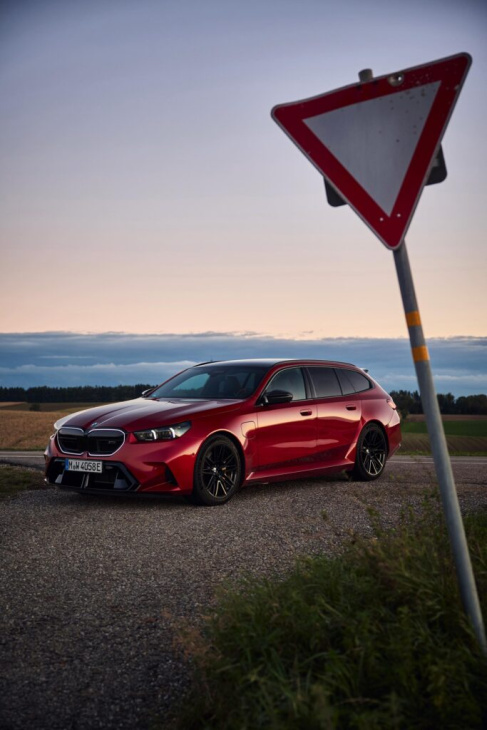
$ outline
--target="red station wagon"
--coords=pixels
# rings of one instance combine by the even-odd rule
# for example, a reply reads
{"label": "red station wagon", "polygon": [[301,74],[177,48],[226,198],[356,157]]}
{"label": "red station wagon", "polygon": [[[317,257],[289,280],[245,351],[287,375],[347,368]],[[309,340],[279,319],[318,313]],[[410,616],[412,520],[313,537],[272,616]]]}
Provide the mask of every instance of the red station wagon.
{"label": "red station wagon", "polygon": [[400,419],[393,400],[365,371],[351,364],[327,361],[254,359],[204,363],[187,369],[136,399],[84,410],[59,420],[45,453],[47,482],[68,490],[95,494],[176,494],[188,496],[198,504],[219,505],[229,500],[242,485],[314,476],[346,470],[359,480],[368,481],[380,477],[388,459],[401,444]]}

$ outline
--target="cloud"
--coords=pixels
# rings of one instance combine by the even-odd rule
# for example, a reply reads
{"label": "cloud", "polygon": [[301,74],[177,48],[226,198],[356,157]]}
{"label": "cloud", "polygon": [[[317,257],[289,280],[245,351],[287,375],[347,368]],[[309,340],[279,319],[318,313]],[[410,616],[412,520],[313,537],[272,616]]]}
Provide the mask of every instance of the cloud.
{"label": "cloud", "polygon": [[[196,363],[211,360],[263,357],[329,359],[354,363],[369,370],[372,375],[388,389],[418,389],[408,341],[404,338],[354,338],[290,339],[247,332],[205,332],[189,334],[137,334],[109,332],[101,333],[41,332],[36,333],[0,334],[0,385],[29,387],[41,385],[59,386],[70,385],[107,385],[161,382],[174,373]],[[487,338],[468,337],[430,339],[429,347],[438,392],[453,392],[456,396],[487,391]]]}
{"label": "cloud", "polygon": [[40,366],[32,364],[26,364],[13,368],[5,368],[0,366],[0,385],[6,385],[5,380],[14,381],[15,386],[31,387],[35,385],[48,385],[56,387],[79,385],[116,385],[141,383],[156,384],[163,381],[172,375],[195,364],[191,361],[175,361],[171,362],[139,362],[126,364],[106,363],[97,363],[90,365],[80,365],[74,364],[50,366]]}

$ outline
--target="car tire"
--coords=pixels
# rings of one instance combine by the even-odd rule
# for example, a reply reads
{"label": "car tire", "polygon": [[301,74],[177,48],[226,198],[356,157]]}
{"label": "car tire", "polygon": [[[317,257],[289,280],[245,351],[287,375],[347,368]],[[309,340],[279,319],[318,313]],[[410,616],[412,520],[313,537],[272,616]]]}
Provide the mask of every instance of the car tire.
{"label": "car tire", "polygon": [[242,460],[239,452],[233,441],[226,437],[217,435],[204,442],[198,454],[195,465],[192,499],[196,504],[211,506],[224,504],[233,496],[238,489],[242,480]]}
{"label": "car tire", "polygon": [[355,479],[361,481],[371,481],[380,477],[385,467],[388,449],[386,437],[381,427],[377,423],[366,424],[358,438],[355,465],[352,474]]}

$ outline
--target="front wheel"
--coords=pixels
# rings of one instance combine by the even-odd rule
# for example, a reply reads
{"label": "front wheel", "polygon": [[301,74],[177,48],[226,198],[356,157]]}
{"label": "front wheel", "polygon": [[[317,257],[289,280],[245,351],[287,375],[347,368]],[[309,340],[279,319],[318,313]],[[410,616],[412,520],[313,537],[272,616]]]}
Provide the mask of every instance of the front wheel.
{"label": "front wheel", "polygon": [[378,478],[384,470],[387,456],[387,443],[385,435],[381,428],[375,424],[368,424],[363,429],[358,439],[355,466],[353,472],[354,478],[361,481],[370,481]]}
{"label": "front wheel", "polygon": [[238,449],[232,441],[224,436],[215,436],[204,443],[198,455],[195,466],[192,500],[198,504],[213,506],[222,504],[228,501],[238,489],[242,478],[242,462]]}

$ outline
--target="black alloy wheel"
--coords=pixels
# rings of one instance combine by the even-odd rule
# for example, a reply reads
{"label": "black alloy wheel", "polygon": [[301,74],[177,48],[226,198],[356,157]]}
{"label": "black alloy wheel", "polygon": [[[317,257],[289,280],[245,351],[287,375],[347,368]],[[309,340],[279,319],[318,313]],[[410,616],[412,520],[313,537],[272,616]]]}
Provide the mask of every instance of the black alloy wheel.
{"label": "black alloy wheel", "polygon": [[387,457],[387,444],[386,437],[382,429],[376,424],[368,424],[363,429],[358,440],[355,466],[353,474],[356,479],[362,481],[370,481],[378,478],[382,473],[384,469]]}
{"label": "black alloy wheel", "polygon": [[240,485],[242,477],[242,463],[238,449],[230,439],[224,436],[215,436],[207,440],[201,448],[196,461],[193,490],[193,499],[197,504],[210,505],[208,506],[223,504],[232,497]]}

